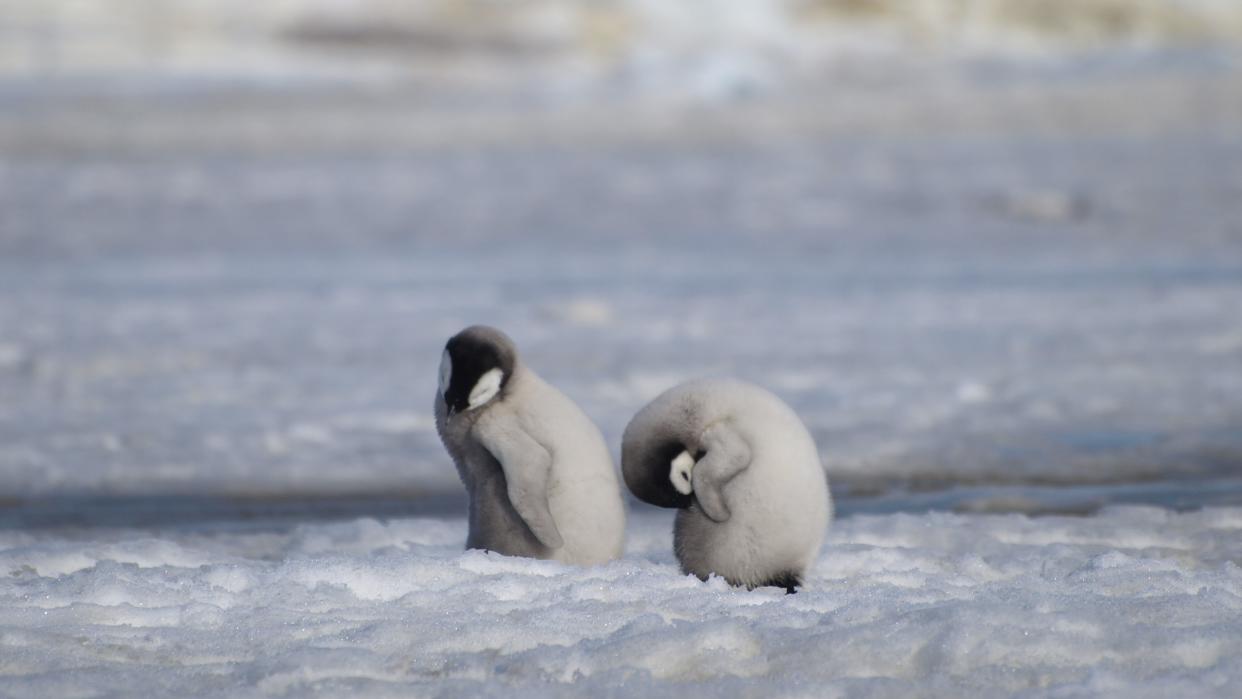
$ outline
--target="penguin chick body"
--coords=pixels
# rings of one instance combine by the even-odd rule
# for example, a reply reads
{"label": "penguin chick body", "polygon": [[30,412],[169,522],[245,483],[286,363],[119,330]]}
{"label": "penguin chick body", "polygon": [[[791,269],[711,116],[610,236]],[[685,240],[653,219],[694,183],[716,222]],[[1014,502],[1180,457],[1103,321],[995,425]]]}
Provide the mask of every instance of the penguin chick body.
{"label": "penguin chick body", "polygon": [[569,398],[543,380],[521,362],[513,342],[501,331],[485,326],[471,326],[450,339],[443,354],[435,406],[435,421],[441,440],[454,461],[469,497],[469,532],[466,546],[510,555],[550,559],[577,565],[593,565],[620,557],[624,544],[625,514],[614,464],[599,429]]}
{"label": "penguin chick body", "polygon": [[675,521],[674,549],[683,571],[705,579],[714,572],[732,584],[751,588],[775,584],[793,593],[818,553],[833,511],[827,481],[813,438],[793,410],[769,391],[745,382],[728,379],[698,379],[674,386],[636,413],[623,434],[622,470],[627,487],[641,500],[657,506],[679,508]]}

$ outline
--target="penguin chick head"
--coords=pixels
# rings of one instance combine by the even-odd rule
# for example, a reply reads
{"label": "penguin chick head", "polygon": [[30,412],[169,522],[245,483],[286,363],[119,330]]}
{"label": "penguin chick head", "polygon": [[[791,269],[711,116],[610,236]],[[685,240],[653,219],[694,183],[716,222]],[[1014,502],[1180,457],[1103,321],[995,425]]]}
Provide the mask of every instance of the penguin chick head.
{"label": "penguin chick head", "polygon": [[513,373],[516,361],[516,349],[511,339],[499,330],[485,326],[471,326],[449,339],[443,352],[439,374],[439,391],[450,415],[476,409],[496,398],[506,386]]}
{"label": "penguin chick head", "polygon": [[674,489],[683,495],[689,495],[693,492],[692,477],[692,470],[695,464],[695,458],[687,451],[683,451],[671,461],[669,479]]}
{"label": "penguin chick head", "polygon": [[704,451],[670,437],[651,444],[645,444],[623,440],[622,451],[623,468],[622,473],[627,486],[638,499],[658,507],[683,508],[691,506],[694,502],[692,473],[696,464],[706,455]]}

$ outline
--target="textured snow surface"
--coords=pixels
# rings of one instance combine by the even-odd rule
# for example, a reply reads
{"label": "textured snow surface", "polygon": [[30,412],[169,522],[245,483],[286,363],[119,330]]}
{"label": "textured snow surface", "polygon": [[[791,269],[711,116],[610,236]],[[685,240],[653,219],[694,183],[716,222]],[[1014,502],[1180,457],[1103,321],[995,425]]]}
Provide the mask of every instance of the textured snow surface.
{"label": "textured snow surface", "polygon": [[1242,209],[1242,140],[1206,134],[1155,145],[1143,138],[1020,144],[982,140],[757,147],[638,152],[513,150],[376,156],[99,158],[76,164],[30,157],[0,163],[0,208],[13,224],[0,230],[0,396],[0,482],[14,494],[66,491],[125,492],[456,491],[460,487],[436,437],[429,409],[444,340],[469,323],[488,322],[509,331],[534,369],[581,404],[616,449],[627,419],[661,390],[695,375],[735,375],[769,387],[800,412],[836,482],[884,489],[903,482],[1096,483],[1173,478],[1237,477],[1242,459]]}
{"label": "textured snow surface", "polygon": [[645,510],[633,516],[628,554],[620,561],[589,570],[462,549],[466,526],[461,519],[361,520],[278,529],[107,530],[72,533],[0,532],[0,690],[4,696],[209,695],[526,696],[950,696],[962,693],[1145,696],[1230,696],[1242,679],[1242,507],[1179,514],[1156,508],[1125,507],[1082,518],[947,514],[859,516],[837,521],[804,590],[790,597],[773,588],[748,592],[680,575],[670,551],[670,516]]}
{"label": "textured snow surface", "polygon": [[[0,697],[335,696],[1238,696],[1242,662],[1242,86],[1237,48],[1196,42],[1242,36],[1236,0],[813,2],[605,2],[463,3],[334,0],[270,3],[142,0],[119,7],[1,1],[0,130]],[[466,551],[461,486],[435,434],[429,407],[444,339],[475,321],[505,327],[531,366],[581,404],[616,450],[626,421],[653,395],[692,375],[735,375],[770,387],[797,409],[818,443],[841,514],[803,592],[742,591],[680,575],[671,552],[670,514],[635,510],[625,559],[590,570]],[[1120,46],[1034,54],[1103,35]],[[919,49],[944,42],[966,50],[936,56]],[[409,40],[450,48],[436,60]],[[1075,518],[991,512],[1093,513]]]}

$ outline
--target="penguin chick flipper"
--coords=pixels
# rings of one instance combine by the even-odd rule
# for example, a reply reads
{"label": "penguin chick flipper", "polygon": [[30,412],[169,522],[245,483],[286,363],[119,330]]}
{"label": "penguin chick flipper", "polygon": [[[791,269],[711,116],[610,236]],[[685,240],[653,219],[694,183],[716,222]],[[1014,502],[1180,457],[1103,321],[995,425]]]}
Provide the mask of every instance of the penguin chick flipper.
{"label": "penguin chick flipper", "polygon": [[550,511],[548,500],[548,481],[552,463],[551,455],[543,446],[519,427],[501,422],[481,420],[475,427],[475,433],[480,442],[499,462],[506,478],[508,499],[518,514],[541,544],[551,549],[561,548],[564,542]]}
{"label": "penguin chick flipper", "polygon": [[716,423],[703,432],[701,441],[705,454],[695,465],[692,472],[693,491],[704,514],[716,523],[726,521],[732,516],[723,496],[723,487],[751,464],[751,450],[747,442],[726,423]]}

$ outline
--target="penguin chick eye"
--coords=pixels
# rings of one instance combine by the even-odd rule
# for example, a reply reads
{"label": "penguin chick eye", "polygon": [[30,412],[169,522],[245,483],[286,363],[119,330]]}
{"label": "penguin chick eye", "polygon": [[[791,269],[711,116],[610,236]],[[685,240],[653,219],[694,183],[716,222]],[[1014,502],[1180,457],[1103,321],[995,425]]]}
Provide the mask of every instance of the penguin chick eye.
{"label": "penguin chick eye", "polygon": [[451,381],[452,371],[452,363],[451,356],[446,348],[443,353],[439,369],[439,391],[442,396],[446,393]]}
{"label": "penguin chick eye", "polygon": [[688,451],[683,451],[672,460],[669,478],[675,490],[684,495],[689,495],[693,492],[692,477],[692,470],[696,462]]}
{"label": "penguin chick eye", "polygon": [[468,398],[468,409],[474,409],[488,402],[498,394],[504,377],[502,370],[498,368],[493,368],[481,376],[471,391]]}

